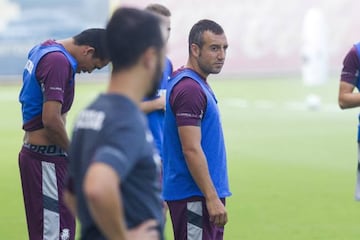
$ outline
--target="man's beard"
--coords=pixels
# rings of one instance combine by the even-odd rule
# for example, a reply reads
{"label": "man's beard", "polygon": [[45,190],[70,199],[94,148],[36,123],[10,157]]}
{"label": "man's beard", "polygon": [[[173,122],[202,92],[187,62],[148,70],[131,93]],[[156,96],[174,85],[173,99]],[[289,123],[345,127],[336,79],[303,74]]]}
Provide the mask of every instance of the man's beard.
{"label": "man's beard", "polygon": [[146,95],[146,98],[152,98],[156,96],[157,94],[157,92],[161,82],[163,68],[162,70],[161,58],[159,56],[155,72],[154,73],[151,83],[152,83],[151,89],[149,91]]}
{"label": "man's beard", "polygon": [[198,59],[197,58],[198,65],[202,72],[207,75],[212,74],[217,74],[221,72],[222,67],[219,69],[217,69],[208,64],[204,64],[201,57],[202,57],[202,55],[200,52]]}

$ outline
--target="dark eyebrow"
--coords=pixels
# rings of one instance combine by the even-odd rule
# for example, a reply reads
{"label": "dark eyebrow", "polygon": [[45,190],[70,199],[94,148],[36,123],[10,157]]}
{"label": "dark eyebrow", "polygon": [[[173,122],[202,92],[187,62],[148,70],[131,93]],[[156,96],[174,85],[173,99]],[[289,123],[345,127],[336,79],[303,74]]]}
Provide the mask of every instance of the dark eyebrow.
{"label": "dark eyebrow", "polygon": [[222,46],[221,44],[211,44],[210,47],[215,47],[222,48],[222,47],[226,49],[228,48],[228,44]]}

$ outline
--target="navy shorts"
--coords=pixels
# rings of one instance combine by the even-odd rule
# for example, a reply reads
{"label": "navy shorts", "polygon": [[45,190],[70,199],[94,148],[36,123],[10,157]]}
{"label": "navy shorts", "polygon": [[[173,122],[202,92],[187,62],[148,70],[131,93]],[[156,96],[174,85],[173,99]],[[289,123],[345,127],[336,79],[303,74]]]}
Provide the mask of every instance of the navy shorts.
{"label": "navy shorts", "polygon": [[[218,227],[211,223],[209,219],[209,215],[206,206],[205,199],[202,197],[193,197],[182,200],[174,201],[167,201],[168,206],[170,213],[174,234],[174,240],[222,240],[224,233],[224,227]],[[225,199],[221,199],[224,204],[225,206]]]}
{"label": "navy shorts", "polygon": [[28,230],[29,240],[46,240],[50,239],[71,240],[75,239],[75,220],[63,201],[63,191],[65,184],[65,180],[67,168],[67,158],[63,151],[54,145],[48,146],[39,146],[27,144],[23,146],[19,154],[19,166],[23,193]]}

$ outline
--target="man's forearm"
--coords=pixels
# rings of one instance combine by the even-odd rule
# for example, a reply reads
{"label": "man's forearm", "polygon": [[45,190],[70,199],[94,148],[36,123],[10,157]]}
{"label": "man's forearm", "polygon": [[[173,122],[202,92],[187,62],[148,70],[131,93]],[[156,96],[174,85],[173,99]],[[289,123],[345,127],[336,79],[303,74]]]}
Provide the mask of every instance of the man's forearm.
{"label": "man's forearm", "polygon": [[66,190],[64,192],[64,201],[66,205],[74,217],[76,217],[77,213],[76,215],[76,199],[75,197],[70,191]]}
{"label": "man's forearm", "polygon": [[360,106],[360,93],[356,92],[354,92],[355,86],[342,80],[340,83],[339,89],[339,93],[338,102],[341,109],[344,109],[358,107]]}
{"label": "man's forearm", "polygon": [[205,198],[207,210],[209,214],[209,220],[217,226],[222,227],[226,224],[228,220],[227,217],[227,213],[224,205],[219,198],[209,173],[208,166],[205,156],[202,151],[195,151],[191,153],[186,153],[185,156],[187,164],[193,178],[198,186],[202,192]]}
{"label": "man's forearm", "polygon": [[66,151],[68,150],[69,144],[69,139],[66,131],[64,122],[61,120],[57,120],[55,121],[50,123],[44,124],[44,127],[46,131],[48,139],[53,143],[59,146]]}
{"label": "man's forearm", "polygon": [[339,100],[340,107],[344,109],[349,108],[359,107],[360,105],[360,93],[345,93],[343,94],[342,94]]}
{"label": "man's forearm", "polygon": [[154,109],[152,101],[145,101],[141,102],[140,106],[141,110],[145,113],[149,113],[153,111],[154,111]]}
{"label": "man's forearm", "polygon": [[126,230],[123,223],[121,223],[121,215],[119,212],[120,207],[114,205],[120,205],[114,198],[114,196],[103,196],[103,199],[88,199],[88,205],[94,220],[106,237],[107,236],[110,240],[114,239],[125,240],[126,238]]}
{"label": "man's forearm", "polygon": [[115,239],[119,240],[126,239],[126,229],[123,217],[123,212],[121,199],[121,195],[118,188],[119,184],[113,171],[109,167],[102,164],[95,164],[90,167],[84,181],[84,190],[91,215],[99,228],[106,237],[111,240]]}
{"label": "man's forearm", "polygon": [[218,198],[218,196],[209,173],[208,165],[204,154],[202,150],[197,150],[193,149],[195,150],[190,150],[184,153],[188,168],[195,182],[202,192],[206,200],[207,199],[211,199]]}
{"label": "man's forearm", "polygon": [[58,145],[59,146],[66,151],[67,151],[70,142],[66,131],[65,124],[65,119],[66,115],[67,114],[63,115],[61,113],[62,104],[58,102],[54,101],[49,101],[44,103],[43,107],[42,120],[47,136],[48,140],[54,144]]}
{"label": "man's forearm", "polygon": [[141,102],[140,106],[141,110],[145,113],[149,113],[158,110],[164,110],[165,106],[165,97],[163,96],[156,98],[155,99]]}

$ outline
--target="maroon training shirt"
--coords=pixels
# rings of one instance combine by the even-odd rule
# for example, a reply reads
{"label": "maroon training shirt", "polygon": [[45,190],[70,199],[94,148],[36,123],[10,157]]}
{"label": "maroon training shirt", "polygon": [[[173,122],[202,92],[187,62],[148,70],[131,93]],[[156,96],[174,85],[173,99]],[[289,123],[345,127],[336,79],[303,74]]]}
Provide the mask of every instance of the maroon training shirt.
{"label": "maroon training shirt", "polygon": [[[205,113],[206,108],[207,104],[207,100],[206,95],[202,88],[196,81],[189,78],[184,78],[175,85],[171,93],[170,98],[170,105],[173,112],[176,118],[177,126],[200,126],[202,118]],[[174,74],[174,75],[183,70],[183,68],[179,68]],[[203,79],[205,83],[206,83],[206,79]]]}
{"label": "maroon training shirt", "polygon": [[353,85],[356,86],[357,82],[357,79],[359,75],[360,63],[356,48],[352,47],[345,57],[343,63],[343,68],[341,74],[341,81],[344,81]]}
{"label": "maroon training shirt", "polygon": [[[50,52],[43,57],[38,64],[36,71],[36,77],[42,86],[43,96],[43,101],[59,101],[62,105],[62,114],[68,112],[73,102],[74,96],[74,88],[73,71],[70,63],[64,54],[60,52]],[[25,131],[32,131],[37,130],[43,128],[42,120],[42,116],[40,115],[27,122],[23,127]],[[51,45],[58,44],[53,40],[47,40],[41,45]]]}

